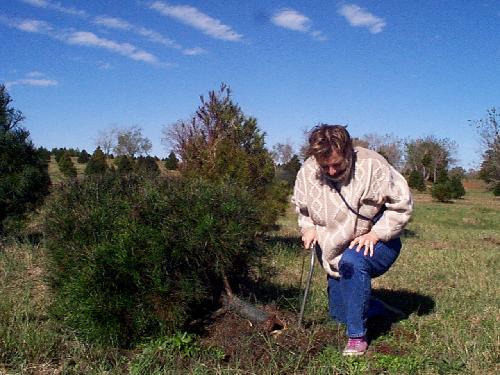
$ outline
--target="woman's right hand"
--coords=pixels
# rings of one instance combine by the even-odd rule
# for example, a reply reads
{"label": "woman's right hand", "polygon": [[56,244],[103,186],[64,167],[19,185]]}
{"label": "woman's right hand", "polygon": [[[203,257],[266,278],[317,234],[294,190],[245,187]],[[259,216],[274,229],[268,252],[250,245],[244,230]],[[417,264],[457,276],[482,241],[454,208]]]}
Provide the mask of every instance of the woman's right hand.
{"label": "woman's right hand", "polygon": [[316,243],[317,241],[317,235],[316,230],[315,228],[311,228],[303,231],[302,238],[303,244],[306,249],[310,249],[311,245]]}

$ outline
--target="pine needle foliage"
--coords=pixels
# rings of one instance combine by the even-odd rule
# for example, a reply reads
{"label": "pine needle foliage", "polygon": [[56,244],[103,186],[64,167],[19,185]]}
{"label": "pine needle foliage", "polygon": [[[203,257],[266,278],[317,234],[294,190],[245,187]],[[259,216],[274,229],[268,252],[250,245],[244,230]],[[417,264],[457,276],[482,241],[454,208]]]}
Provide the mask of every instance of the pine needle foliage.
{"label": "pine needle foliage", "polygon": [[86,165],[85,172],[86,175],[96,175],[103,174],[109,169],[107,164],[105,155],[98,146],[89,160]]}
{"label": "pine needle foliage", "polygon": [[68,152],[64,152],[61,156],[58,161],[58,165],[61,172],[61,173],[67,177],[73,178],[77,176],[77,171],[72,161]]}
{"label": "pine needle foliage", "polygon": [[250,191],[255,199],[255,204],[260,206],[262,214],[260,220],[263,225],[270,225],[274,223],[278,215],[284,210],[286,203],[287,190],[285,185],[274,180],[275,172],[275,167],[271,153],[265,148],[265,134],[259,129],[256,118],[246,116],[238,105],[233,101],[230,88],[223,83],[218,91],[210,91],[207,98],[201,95],[201,103],[192,117],[186,121],[179,121],[166,128],[164,132],[164,140],[171,144],[174,152],[182,158],[178,168],[182,175],[188,177],[200,177],[212,181],[225,181],[240,185]]}
{"label": "pine needle foliage", "polygon": [[29,132],[20,125],[25,118],[20,111],[11,106],[12,100],[4,85],[0,85],[0,234],[2,233],[6,219],[18,218],[41,203],[48,190],[50,181],[47,169],[47,162],[42,154],[34,146],[29,137]]}
{"label": "pine needle foliage", "polygon": [[222,275],[241,274],[255,256],[253,241],[259,228],[252,197],[247,191],[236,186],[195,179],[162,179],[144,175],[110,172],[103,175],[93,175],[81,181],[72,180],[65,183],[52,195],[46,206],[44,235],[49,258],[49,272],[54,294],[53,312],[90,341],[126,347],[145,337],[153,337],[174,332],[214,302],[222,287]]}

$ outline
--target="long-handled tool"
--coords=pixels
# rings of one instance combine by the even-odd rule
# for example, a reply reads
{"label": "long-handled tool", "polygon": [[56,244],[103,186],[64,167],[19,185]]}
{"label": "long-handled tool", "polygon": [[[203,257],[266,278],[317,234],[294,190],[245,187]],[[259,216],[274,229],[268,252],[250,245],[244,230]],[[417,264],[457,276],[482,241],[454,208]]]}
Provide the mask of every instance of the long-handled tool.
{"label": "long-handled tool", "polygon": [[307,299],[313,274],[314,269],[315,257],[315,246],[316,244],[314,240],[312,244],[311,242],[310,250],[311,254],[310,259],[310,265],[309,274],[307,279],[302,302],[300,311],[299,316],[298,323],[299,329],[302,325],[302,321],[304,313],[305,306]]}

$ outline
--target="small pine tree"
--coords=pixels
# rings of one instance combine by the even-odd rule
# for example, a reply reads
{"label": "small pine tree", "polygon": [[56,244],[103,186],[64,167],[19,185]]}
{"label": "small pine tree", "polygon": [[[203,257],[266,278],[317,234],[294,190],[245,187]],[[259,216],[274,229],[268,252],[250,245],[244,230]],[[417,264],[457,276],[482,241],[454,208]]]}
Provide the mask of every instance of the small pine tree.
{"label": "small pine tree", "polygon": [[50,181],[47,169],[46,156],[37,151],[29,137],[29,132],[20,126],[24,118],[21,112],[11,106],[12,100],[4,84],[0,84],[0,234],[5,229],[6,220],[18,218],[42,202],[43,198],[47,195]]}
{"label": "small pine tree", "polygon": [[89,160],[86,167],[85,172],[86,175],[104,174],[108,170],[108,166],[106,160],[106,158],[99,146],[94,152],[92,156]]}
{"label": "small pine tree", "polygon": [[456,176],[451,177],[449,181],[448,182],[449,188],[451,191],[451,198],[454,199],[458,199],[463,197],[466,193],[466,192],[461,179],[460,176],[456,175]]}
{"label": "small pine tree", "polygon": [[154,157],[149,156],[143,157],[142,156],[137,159],[136,168],[137,172],[158,175],[160,172],[159,168]]}
{"label": "small pine tree", "polygon": [[410,174],[408,179],[408,183],[410,187],[415,189],[419,191],[425,191],[426,188],[422,174],[418,171],[417,170],[413,170]]}
{"label": "small pine tree", "polygon": [[88,162],[90,158],[90,156],[86,150],[84,148],[80,153],[78,157],[77,162],[81,164],[84,164]]}
{"label": "small pine tree", "polygon": [[437,183],[433,184],[431,191],[431,196],[435,199],[441,202],[449,202],[452,198],[452,191],[451,191],[449,183],[445,182],[447,183]]}
{"label": "small pine tree", "polygon": [[494,186],[493,191],[494,196],[500,196],[500,182],[498,183]]}
{"label": "small pine tree", "polygon": [[134,160],[130,157],[126,155],[121,155],[123,156],[119,156],[114,159],[114,165],[116,166],[117,170],[118,173],[123,174],[131,173],[134,169],[135,165],[135,160]]}
{"label": "small pine tree", "polygon": [[285,182],[289,187],[293,187],[295,182],[296,176],[301,166],[301,163],[298,155],[294,154],[288,162],[284,164],[279,166],[276,171],[276,178]]}
{"label": "small pine tree", "polygon": [[62,154],[63,155],[59,158],[58,165],[61,172],[61,173],[67,177],[69,177],[73,178],[77,176],[77,172],[73,162],[72,162],[69,151]]}
{"label": "small pine tree", "polygon": [[165,161],[165,167],[169,170],[177,170],[178,168],[178,162],[179,162],[174,152],[172,150]]}

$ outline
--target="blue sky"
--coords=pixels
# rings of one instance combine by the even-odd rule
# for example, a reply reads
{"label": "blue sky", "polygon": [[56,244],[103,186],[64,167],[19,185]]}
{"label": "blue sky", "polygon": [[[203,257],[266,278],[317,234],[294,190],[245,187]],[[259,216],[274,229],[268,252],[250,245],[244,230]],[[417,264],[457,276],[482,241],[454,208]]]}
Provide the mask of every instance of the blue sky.
{"label": "blue sky", "polygon": [[47,147],[76,147],[93,151],[98,131],[115,127],[140,126],[153,143],[153,154],[164,156],[168,151],[160,142],[162,128],[180,119],[187,119],[199,105],[199,96],[219,87],[222,82],[230,84],[235,99],[246,114],[257,118],[260,128],[267,133],[267,145],[290,140],[297,148],[302,143],[304,130],[320,122],[348,124],[352,135],[392,133],[402,138],[432,135],[451,138],[457,142],[459,164],[467,168],[477,166],[479,160],[477,136],[467,121],[484,117],[487,109],[500,104],[500,0],[357,0],[353,1],[315,0],[196,1],[192,0],[151,1],[123,0],[94,1],[74,0],[2,0],[0,11],[0,82],[7,84],[15,106],[23,112],[34,143]]}

